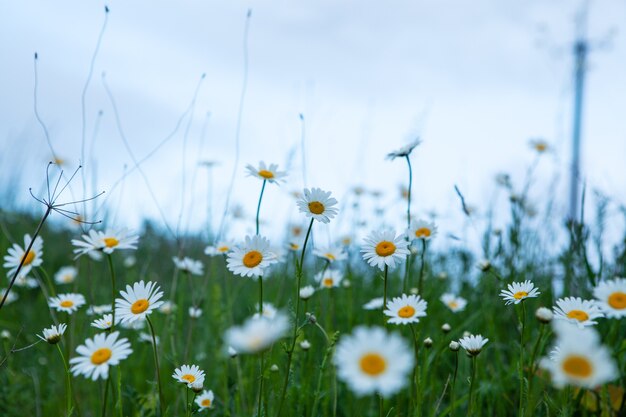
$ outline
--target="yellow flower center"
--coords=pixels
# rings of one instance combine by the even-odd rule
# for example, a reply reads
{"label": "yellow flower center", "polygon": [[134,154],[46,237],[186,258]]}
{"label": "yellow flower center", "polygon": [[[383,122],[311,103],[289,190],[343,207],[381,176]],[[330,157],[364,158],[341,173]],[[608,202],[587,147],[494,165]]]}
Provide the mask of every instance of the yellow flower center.
{"label": "yellow flower center", "polygon": [[243,264],[248,268],[253,268],[260,264],[262,262],[263,258],[262,254],[258,251],[254,250],[245,254],[244,258],[243,259]]}
{"label": "yellow flower center", "polygon": [[308,204],[309,209],[311,213],[318,215],[322,214],[324,212],[325,208],[323,204],[321,202],[317,201],[313,201]]}
{"label": "yellow flower center", "polygon": [[327,253],[326,252],[325,257],[332,261],[336,260],[336,257],[331,253]]}
{"label": "yellow flower center", "polygon": [[36,255],[34,251],[33,250],[29,250],[23,257],[23,265],[25,266],[31,264],[34,260]]}
{"label": "yellow flower center", "polygon": [[131,312],[134,314],[139,314],[147,310],[150,304],[148,300],[146,299],[139,299],[131,305]]}
{"label": "yellow flower center", "polygon": [[292,234],[295,236],[299,236],[302,232],[302,228],[296,226],[292,228]]}
{"label": "yellow flower center", "polygon": [[207,399],[205,399],[201,401],[201,405],[204,407],[210,407],[211,403],[211,399],[210,401],[207,397]]}
{"label": "yellow flower center", "polygon": [[593,371],[593,365],[586,357],[582,356],[572,355],[567,358],[562,364],[562,368],[565,373],[571,376],[581,378],[586,378],[592,375]]}
{"label": "yellow flower center", "polygon": [[546,151],[547,147],[548,146],[544,143],[539,142],[541,143],[536,143],[534,146],[536,151],[541,152],[542,152]]}
{"label": "yellow flower center", "polygon": [[408,318],[412,317],[415,313],[415,309],[411,306],[407,305],[399,309],[397,313],[399,317],[404,318]]}
{"label": "yellow flower center", "polygon": [[100,365],[106,362],[110,359],[112,355],[112,351],[108,348],[100,348],[93,353],[91,357],[91,362],[95,365]]}
{"label": "yellow flower center", "polygon": [[625,309],[626,307],[626,293],[618,291],[617,291],[613,293],[608,297],[608,303],[612,308],[617,309]]}
{"label": "yellow flower center", "polygon": [[229,251],[229,247],[227,246],[220,246],[222,247],[218,247],[217,250],[218,252],[223,253]]}
{"label": "yellow flower center", "polygon": [[268,170],[259,170],[257,174],[265,179],[270,179],[274,178],[274,173]]}
{"label": "yellow flower center", "polygon": [[418,238],[426,238],[431,236],[431,231],[429,228],[425,227],[420,227],[422,228],[418,228],[415,232],[415,236]]}
{"label": "yellow flower center", "polygon": [[113,237],[108,237],[103,239],[106,247],[111,248],[112,248],[118,245],[119,244],[119,240]]}
{"label": "yellow flower center", "polygon": [[571,310],[571,311],[567,313],[567,317],[570,318],[578,320],[578,321],[583,322],[589,319],[589,315],[584,311],[580,310]]}
{"label": "yellow flower center", "polygon": [[385,257],[394,254],[396,247],[393,242],[385,241],[381,241],[381,242],[377,244],[375,250],[378,256]]}
{"label": "yellow flower center", "polygon": [[449,308],[454,309],[456,309],[458,307],[458,303],[456,301],[452,301],[448,303]]}
{"label": "yellow flower center", "polygon": [[60,303],[60,306],[66,308],[70,308],[70,307],[74,306],[74,302],[70,300],[65,300]]}
{"label": "yellow flower center", "polygon": [[188,374],[186,374],[181,377],[181,378],[189,383],[193,383],[196,379],[194,375]]}
{"label": "yellow flower center", "polygon": [[290,243],[290,247],[292,250],[296,250],[299,249],[299,245],[294,243]]}
{"label": "yellow flower center", "polygon": [[332,278],[328,277],[330,278],[325,278],[323,281],[324,286],[328,287],[332,287],[334,283],[334,282],[333,278]]}
{"label": "yellow flower center", "polygon": [[72,282],[73,278],[73,276],[69,274],[65,275],[64,275],[62,279],[63,282],[68,283]]}
{"label": "yellow flower center", "polygon": [[386,362],[384,358],[380,354],[376,353],[368,353],[361,357],[360,362],[360,366],[362,371],[367,374],[371,376],[375,376],[379,375],[385,371],[386,367]]}
{"label": "yellow flower center", "polygon": [[525,291],[518,291],[512,296],[516,299],[519,300],[523,298],[528,296],[528,293]]}

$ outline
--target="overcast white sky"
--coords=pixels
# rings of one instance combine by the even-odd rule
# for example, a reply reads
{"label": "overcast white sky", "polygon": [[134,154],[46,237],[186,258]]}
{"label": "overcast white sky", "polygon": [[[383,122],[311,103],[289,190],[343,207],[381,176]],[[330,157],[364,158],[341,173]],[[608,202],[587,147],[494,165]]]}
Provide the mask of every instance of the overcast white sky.
{"label": "overcast white sky", "polygon": [[[534,155],[528,148],[529,137],[545,137],[555,150],[540,162],[530,195],[542,207],[554,176],[561,178],[555,194],[558,216],[566,211],[572,99],[571,43],[575,34],[574,18],[581,2],[570,0],[473,0],[339,1],[321,0],[197,1],[111,0],[107,25],[86,94],[85,170],[88,184],[110,192],[98,201],[112,213],[114,223],[136,226],[142,217],[160,218],[142,176],[134,171],[119,187],[113,185],[133,163],[118,133],[113,111],[102,82],[103,72],[117,104],[123,129],[138,160],[144,157],[171,132],[189,105],[202,74],[207,74],[200,87],[192,118],[185,118],[178,132],[142,166],[170,226],[175,229],[185,194],[182,227],[200,227],[206,220],[207,170],[196,165],[202,159],[221,163],[213,171],[214,225],[218,224],[234,162],[236,125],[243,80],[243,36],[247,9],[252,9],[248,40],[249,74],[240,135],[241,153],[233,197],[252,216],[261,183],[245,175],[245,165],[263,160],[285,167],[292,152],[288,184],[267,189],[261,217],[274,227],[265,232],[275,236],[286,218],[299,219],[287,192],[303,188],[299,113],[305,114],[307,185],[328,189],[345,203],[347,190],[357,184],[387,192],[385,222],[399,227],[404,224],[396,190],[407,176],[404,161],[385,161],[383,156],[419,134],[425,142],[414,152],[414,205],[419,216],[435,209],[443,232],[458,233],[460,213],[453,186],[458,183],[471,204],[484,212],[494,195],[494,174],[508,171],[519,188]],[[20,196],[27,197],[27,186],[40,187],[46,162],[52,157],[33,110],[33,52],[39,53],[39,113],[48,127],[54,151],[72,167],[81,159],[82,127],[81,95],[104,17],[104,2],[23,0],[0,2],[0,92],[0,130],[2,174],[7,184],[8,172],[25,172]],[[618,30],[609,47],[591,53],[586,89],[583,132],[583,175],[590,188],[597,188],[621,201],[626,185],[626,127],[623,116],[626,105],[626,1],[598,0],[591,3],[588,27],[590,38],[602,40],[612,28]],[[346,231],[347,220],[334,226],[332,237]],[[233,230],[234,239],[253,224]],[[81,193],[80,180],[73,187],[77,198]],[[103,113],[96,131],[99,110]]]}

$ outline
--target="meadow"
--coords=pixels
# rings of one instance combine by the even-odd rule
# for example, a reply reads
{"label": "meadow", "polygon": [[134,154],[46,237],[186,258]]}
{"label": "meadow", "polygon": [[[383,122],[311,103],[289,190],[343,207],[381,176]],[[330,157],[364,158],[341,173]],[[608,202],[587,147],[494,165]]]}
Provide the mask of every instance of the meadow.
{"label": "meadow", "polygon": [[[401,203],[406,205],[405,229],[362,229],[356,220],[353,235],[338,238],[333,246],[315,246],[313,237],[323,225],[337,221],[339,205],[332,192],[308,187],[292,199],[301,221],[284,225],[284,239],[269,242],[259,221],[266,187],[280,187],[290,178],[275,165],[258,164],[240,171],[258,179],[260,192],[254,223],[257,234],[246,236],[214,236],[208,241],[199,234],[173,238],[157,224],[146,222],[140,231],[130,231],[117,224],[72,222],[73,205],[61,204],[66,177],[42,199],[44,215],[58,218],[55,223],[29,213],[0,212],[1,246],[6,274],[0,318],[2,354],[0,361],[0,415],[9,416],[430,416],[615,416],[624,414],[626,283],[626,238],[614,245],[610,259],[601,255],[607,200],[597,199],[596,218],[588,223],[584,214],[567,224],[565,239],[555,239],[530,203],[525,190],[514,190],[509,177],[499,176],[497,186],[509,194],[510,222],[498,230],[488,221],[478,223],[458,188],[458,209],[472,232],[481,235],[482,247],[479,251],[457,245],[430,246],[441,236],[434,221],[419,218],[411,211],[410,176]],[[379,197],[365,188],[355,188],[345,219],[365,217],[361,202]],[[419,140],[388,155],[396,163],[408,162]],[[382,210],[375,213],[379,222],[397,223]],[[534,143],[531,150],[541,157],[549,145]]]}

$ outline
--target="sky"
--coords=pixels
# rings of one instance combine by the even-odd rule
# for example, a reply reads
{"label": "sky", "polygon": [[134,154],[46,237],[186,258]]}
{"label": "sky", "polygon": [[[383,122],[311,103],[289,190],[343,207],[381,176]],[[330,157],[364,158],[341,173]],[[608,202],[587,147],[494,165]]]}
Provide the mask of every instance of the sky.
{"label": "sky", "polygon": [[[517,190],[522,188],[529,167],[536,163],[528,195],[539,208],[554,200],[553,221],[563,218],[567,211],[573,91],[572,43],[577,34],[576,17],[582,2],[569,0],[503,0],[291,1],[54,1],[0,2],[0,74],[1,187],[11,189],[19,206],[33,207],[27,188],[43,193],[46,163],[56,154],[70,173],[80,162],[84,168],[71,185],[71,200],[105,191],[86,212],[87,219],[105,218],[110,225],[136,227],[147,217],[176,233],[206,229],[209,216],[214,231],[219,229],[233,170],[236,174],[229,208],[240,206],[247,216],[245,221],[230,222],[222,237],[240,240],[243,233],[251,232],[261,181],[246,175],[245,165],[272,161],[289,172],[287,183],[266,188],[261,212],[262,234],[279,237],[288,222],[303,223],[291,193],[307,186],[331,190],[347,213],[355,199],[349,192],[355,185],[384,192],[381,202],[360,203],[365,225],[344,217],[324,230],[329,242],[356,228],[366,232],[383,224],[400,229],[404,224],[404,203],[398,198],[400,185],[407,182],[407,167],[403,160],[387,161],[385,155],[419,136],[423,142],[412,154],[414,216],[423,217],[435,215],[442,234],[460,235],[464,222],[454,184],[459,187],[480,218],[494,205],[496,226],[506,222],[506,193],[496,191],[495,174],[509,172]],[[626,187],[626,126],[622,120],[626,101],[626,1],[598,0],[589,3],[586,31],[592,43],[585,88],[581,174],[589,190],[599,190],[612,198],[611,213],[615,217]],[[549,142],[552,151],[538,159],[527,143],[538,136]],[[36,116],[34,102],[34,56],[37,51],[37,111],[49,134],[51,148]],[[199,161],[216,161],[211,170],[199,165]],[[370,215],[379,206],[384,216]]]}

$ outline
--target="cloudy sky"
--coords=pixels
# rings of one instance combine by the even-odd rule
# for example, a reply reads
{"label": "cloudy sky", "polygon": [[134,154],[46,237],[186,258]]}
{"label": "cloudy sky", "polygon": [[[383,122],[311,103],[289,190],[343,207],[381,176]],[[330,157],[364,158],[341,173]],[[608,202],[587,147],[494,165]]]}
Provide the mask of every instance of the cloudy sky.
{"label": "cloudy sky", "polygon": [[[213,227],[219,224],[235,162],[238,113],[244,80],[244,35],[247,11],[252,10],[247,41],[248,71],[239,138],[240,152],[232,201],[253,216],[260,187],[259,181],[245,176],[245,164],[265,160],[289,169],[288,183],[267,188],[262,215],[271,235],[288,220],[299,220],[290,192],[308,185],[330,190],[347,206],[349,189],[356,185],[383,192],[384,222],[398,227],[403,224],[397,188],[406,180],[406,165],[400,160],[386,161],[383,156],[419,135],[424,141],[413,154],[415,213],[423,216],[435,210],[443,231],[458,234],[460,212],[453,186],[457,183],[470,203],[484,213],[494,200],[496,172],[509,172],[518,190],[535,155],[528,147],[529,138],[544,137],[554,150],[539,161],[529,193],[541,209],[554,182],[555,217],[565,216],[573,91],[571,43],[576,34],[576,15],[581,3],[573,0],[458,0],[332,1],[328,0],[188,1],[109,0],[110,11],[90,78],[90,64],[105,20],[104,3],[97,1],[42,1],[26,0],[0,3],[1,70],[0,125],[2,187],[18,185],[18,200],[30,205],[26,188],[41,189],[45,165],[54,151],[70,170],[83,161],[87,194],[104,189],[108,193],[98,200],[96,217],[108,212],[110,223],[137,226],[143,217],[155,218],[175,231],[205,227],[208,201],[212,201]],[[590,3],[587,32],[594,41],[585,94],[583,137],[583,175],[589,188],[602,190],[621,204],[626,183],[626,126],[622,117],[626,102],[626,1],[598,0]],[[34,52],[38,53],[38,112],[49,131],[52,151],[34,114]],[[203,160],[217,161],[209,182],[209,170],[197,164]],[[82,177],[72,185],[75,198],[83,195]],[[349,222],[342,221],[328,235],[344,233]],[[233,227],[232,234],[252,229],[253,223]],[[304,168],[302,162],[302,123],[298,114],[304,114]],[[118,107],[118,125],[111,97]],[[372,220],[367,227],[374,227],[383,220]],[[132,168],[150,154],[137,171]],[[121,139],[120,125],[128,144]]]}

